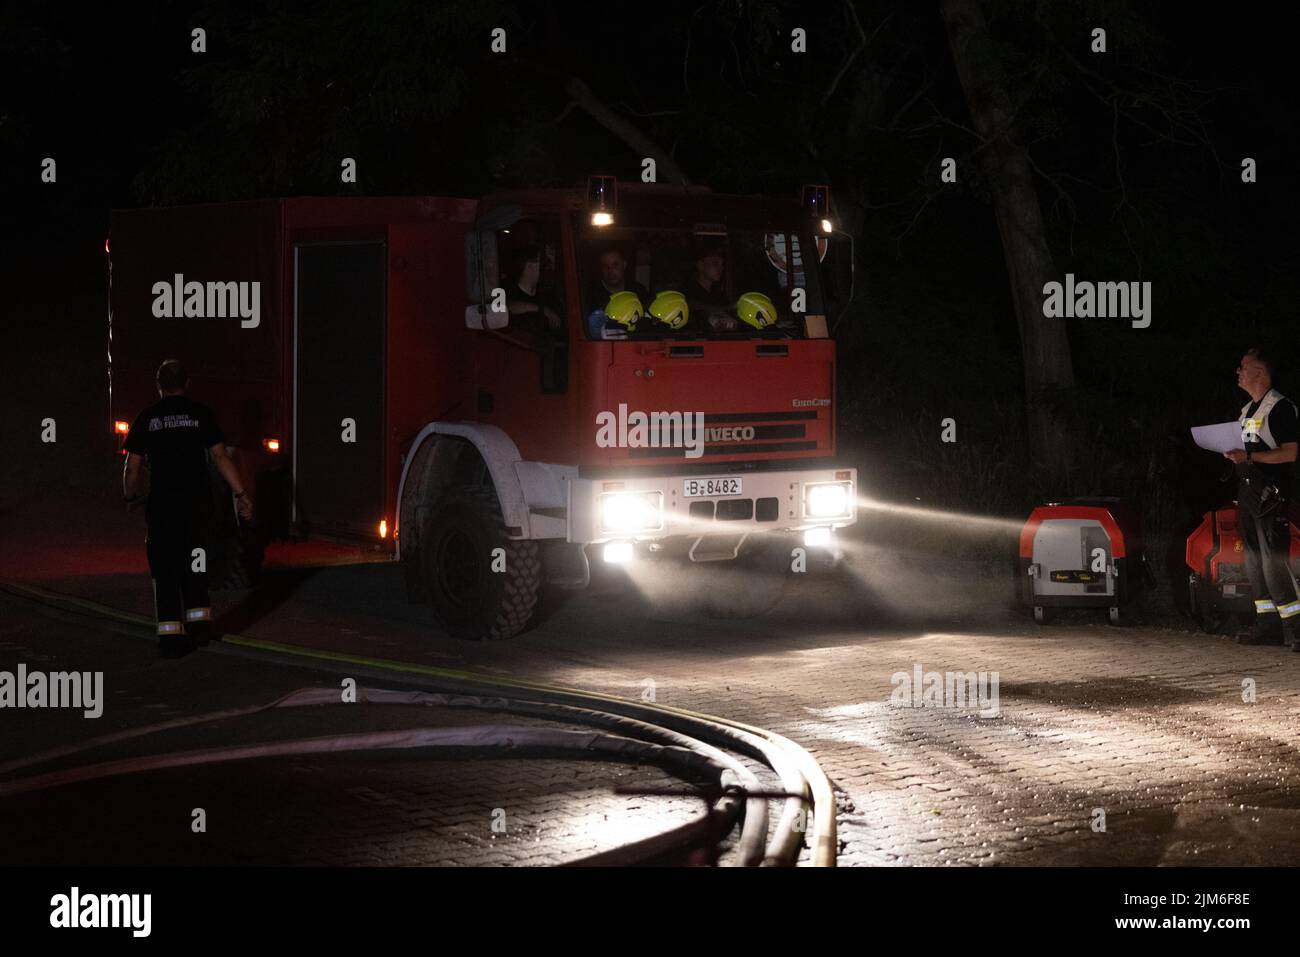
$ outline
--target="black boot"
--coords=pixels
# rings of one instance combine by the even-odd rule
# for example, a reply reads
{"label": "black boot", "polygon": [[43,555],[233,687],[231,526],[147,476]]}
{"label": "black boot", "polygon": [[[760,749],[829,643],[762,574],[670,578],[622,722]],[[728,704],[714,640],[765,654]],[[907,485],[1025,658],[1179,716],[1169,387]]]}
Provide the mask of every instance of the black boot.
{"label": "black boot", "polygon": [[1276,615],[1271,614],[1267,616],[1272,621],[1266,621],[1264,615],[1256,615],[1256,620],[1247,632],[1237,637],[1237,643],[1248,645],[1279,645],[1283,643],[1283,635],[1282,630],[1279,626],[1279,620]]}

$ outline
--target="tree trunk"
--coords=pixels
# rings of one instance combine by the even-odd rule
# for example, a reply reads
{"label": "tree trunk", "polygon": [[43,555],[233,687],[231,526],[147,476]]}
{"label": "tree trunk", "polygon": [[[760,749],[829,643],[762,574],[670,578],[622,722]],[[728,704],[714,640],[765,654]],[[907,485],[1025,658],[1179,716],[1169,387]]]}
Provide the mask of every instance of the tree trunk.
{"label": "tree trunk", "polygon": [[1028,154],[1013,135],[1011,109],[1002,69],[978,0],[942,0],[942,14],[946,24],[955,65],[977,133],[984,139],[983,161],[995,195],[995,209],[1021,338],[1032,455],[1054,481],[1063,479],[1071,461],[1071,438],[1055,409],[1055,403],[1074,387],[1070,348],[1063,320],[1043,317],[1043,285],[1057,278],[1044,227]]}

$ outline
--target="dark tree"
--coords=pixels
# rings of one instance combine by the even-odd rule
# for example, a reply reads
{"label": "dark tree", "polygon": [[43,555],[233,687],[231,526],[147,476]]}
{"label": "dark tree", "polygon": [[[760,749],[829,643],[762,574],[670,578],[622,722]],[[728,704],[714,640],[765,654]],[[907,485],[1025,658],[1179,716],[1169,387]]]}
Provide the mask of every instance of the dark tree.
{"label": "dark tree", "polygon": [[999,58],[978,0],[943,0],[942,13],[947,26],[954,60],[976,131],[986,144],[981,157],[994,194],[994,208],[1003,248],[1022,348],[1032,452],[1051,475],[1064,476],[1072,459],[1070,434],[1053,409],[1063,394],[1075,388],[1069,343],[1063,322],[1043,316],[1043,285],[1056,277],[1028,153],[1014,135],[1012,106]]}

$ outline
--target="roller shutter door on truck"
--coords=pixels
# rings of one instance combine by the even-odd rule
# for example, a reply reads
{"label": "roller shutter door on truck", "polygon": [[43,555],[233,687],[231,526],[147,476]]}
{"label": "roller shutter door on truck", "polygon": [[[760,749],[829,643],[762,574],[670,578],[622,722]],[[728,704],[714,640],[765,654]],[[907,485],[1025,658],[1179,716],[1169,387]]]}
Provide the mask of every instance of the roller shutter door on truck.
{"label": "roller shutter door on truck", "polygon": [[[301,243],[294,245],[295,398],[295,520],[310,534],[373,538],[384,508],[386,245],[381,241]],[[345,441],[346,419],[355,422],[353,441]]]}

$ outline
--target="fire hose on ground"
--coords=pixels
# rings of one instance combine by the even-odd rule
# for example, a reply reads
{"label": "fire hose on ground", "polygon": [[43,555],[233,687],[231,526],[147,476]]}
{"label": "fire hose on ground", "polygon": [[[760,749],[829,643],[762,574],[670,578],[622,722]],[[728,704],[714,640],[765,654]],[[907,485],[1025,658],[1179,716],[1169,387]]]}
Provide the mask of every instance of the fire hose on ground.
{"label": "fire hose on ground", "polygon": [[[741,863],[794,864],[807,830],[814,865],[834,866],[836,854],[835,801],[829,781],[808,752],[780,735],[735,721],[657,704],[637,703],[611,696],[407,663],[314,650],[229,634],[217,651],[283,663],[301,664],[304,657],[321,669],[353,676],[436,686],[438,693],[364,688],[369,702],[479,707],[592,725],[643,738],[637,744],[660,749],[652,752],[670,761],[685,753],[684,761],[707,772],[733,793],[719,802],[719,812],[725,816],[740,811],[731,798],[755,791],[758,783],[752,772],[720,750],[719,745],[767,764],[777,775],[786,798],[773,840],[763,853],[767,827],[766,798],[752,797],[745,802],[745,819],[738,848]],[[104,736],[85,742],[0,764],[0,774],[129,737],[266,710],[272,707],[340,702],[336,689],[302,689],[266,705],[221,711]],[[0,582],[0,589],[63,610],[106,618],[138,627],[152,624],[147,618],[20,583]],[[354,745],[367,738],[380,747],[437,747],[440,740],[435,736],[422,745],[402,744],[401,739],[346,735]],[[323,738],[279,743],[329,751]],[[594,749],[607,754],[624,753],[607,741]],[[811,798],[812,815],[805,815],[805,803]],[[215,753],[243,749],[209,749]],[[563,738],[571,746],[577,739]]]}

